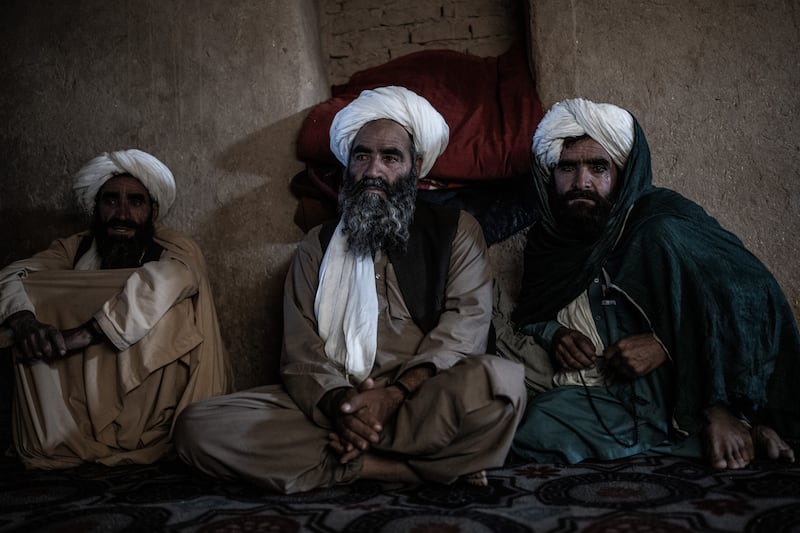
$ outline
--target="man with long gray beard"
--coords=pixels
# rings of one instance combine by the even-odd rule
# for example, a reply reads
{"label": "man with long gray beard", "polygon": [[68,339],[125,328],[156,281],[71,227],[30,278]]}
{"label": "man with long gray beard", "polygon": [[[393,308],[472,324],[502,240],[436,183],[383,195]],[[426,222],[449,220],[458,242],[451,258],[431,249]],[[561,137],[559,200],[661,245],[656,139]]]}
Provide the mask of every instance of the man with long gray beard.
{"label": "man with long gray beard", "polygon": [[193,401],[230,391],[231,377],[201,253],[195,241],[163,226],[160,221],[177,195],[173,175],[165,165],[149,153],[134,149],[105,153],[91,160],[75,176],[73,188],[80,206],[92,216],[90,230],[54,241],[48,249],[0,270],[0,324],[8,327],[14,366],[13,438],[16,452],[25,465],[32,468],[66,468],[85,462],[111,464],[152,462],[171,452],[174,416]]}
{"label": "man with long gray beard", "polygon": [[341,219],[311,230],[299,246],[287,276],[284,301],[284,343],[281,364],[282,385],[270,385],[195,404],[180,415],[175,439],[181,458],[209,474],[225,478],[242,478],[287,494],[364,479],[410,482],[451,483],[461,478],[470,483],[486,484],[485,469],[502,465],[526,399],[521,365],[485,354],[492,311],[491,275],[481,228],[469,214],[429,206],[416,201],[416,177],[426,175],[448,143],[449,129],[443,118],[424,98],[402,87],[386,87],[366,91],[337,114],[331,126],[331,149],[347,170],[340,197]]}

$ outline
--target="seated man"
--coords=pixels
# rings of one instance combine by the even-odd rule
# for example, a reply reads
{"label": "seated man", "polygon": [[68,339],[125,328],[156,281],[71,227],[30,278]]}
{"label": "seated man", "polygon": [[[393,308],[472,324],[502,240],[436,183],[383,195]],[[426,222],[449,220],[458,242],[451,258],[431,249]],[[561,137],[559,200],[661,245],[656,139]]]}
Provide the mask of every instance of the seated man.
{"label": "seated man", "polygon": [[176,446],[182,458],[207,473],[225,478],[243,478],[288,494],[363,479],[415,482],[426,480],[449,484],[464,475],[477,484],[485,483],[485,469],[502,465],[524,406],[525,394],[521,365],[485,354],[492,310],[491,274],[481,228],[469,214],[416,203],[416,178],[426,175],[448,143],[449,129],[441,115],[423,98],[402,87],[385,87],[366,91],[337,114],[330,128],[331,148],[347,170],[341,197],[341,219],[311,230],[298,247],[286,279],[284,302],[284,343],[281,364],[282,385],[270,385],[195,404],[183,412],[176,426]]}
{"label": "seated man", "polygon": [[153,462],[171,451],[174,417],[191,402],[231,391],[231,376],[201,252],[194,241],[156,222],[175,200],[175,184],[171,171],[153,156],[135,149],[102,154],[85,165],[75,176],[74,190],[82,208],[92,215],[91,230],[55,241],[48,249],[0,270],[0,323],[8,326],[13,334],[15,393],[12,417],[14,447],[25,465],[32,468],[66,468],[86,461],[107,464]]}
{"label": "seated man", "polygon": [[767,457],[794,462],[794,452],[772,428],[798,437],[800,406],[790,389],[800,378],[800,341],[792,311],[773,276],[739,241],[694,203],[672,191],[652,186],[650,153],[642,130],[631,114],[619,107],[576,99],[555,104],[540,123],[533,138],[534,179],[544,218],[528,234],[523,282],[513,319],[518,329],[534,337],[552,356],[555,388],[531,398],[512,448],[516,456],[530,461],[575,463],[587,458],[613,459],[651,450],[700,457],[704,446],[711,466],[721,469],[746,467],[760,449]]}

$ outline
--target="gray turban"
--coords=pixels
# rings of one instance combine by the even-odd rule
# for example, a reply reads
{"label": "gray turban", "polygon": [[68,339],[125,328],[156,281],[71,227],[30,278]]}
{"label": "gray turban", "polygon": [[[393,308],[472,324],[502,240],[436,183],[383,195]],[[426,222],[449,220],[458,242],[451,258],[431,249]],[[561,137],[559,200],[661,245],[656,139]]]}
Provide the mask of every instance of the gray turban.
{"label": "gray turban", "polygon": [[564,139],[587,135],[597,142],[607,151],[618,168],[623,169],[632,148],[634,132],[633,117],[628,111],[611,104],[597,104],[585,99],[570,99],[555,104],[541,120],[533,137],[531,150],[544,174],[549,177],[560,158]]}
{"label": "gray turban", "polygon": [[354,100],[335,115],[330,128],[330,149],[344,166],[348,166],[350,149],[357,133],[366,123],[381,119],[389,119],[403,126],[413,139],[415,150],[423,158],[419,177],[426,176],[439,156],[444,152],[449,140],[449,127],[439,112],[430,104],[428,100],[405,88],[396,86],[389,86],[364,91]]}
{"label": "gray turban", "polygon": [[73,189],[79,204],[87,213],[91,213],[94,209],[96,197],[101,187],[111,178],[118,175],[128,174],[138,179],[146,188],[155,202],[159,204],[159,217],[163,217],[174,202],[176,195],[176,186],[172,173],[163,163],[153,156],[145,152],[135,149],[130,149],[101,154],[90,161],[74,175]]}

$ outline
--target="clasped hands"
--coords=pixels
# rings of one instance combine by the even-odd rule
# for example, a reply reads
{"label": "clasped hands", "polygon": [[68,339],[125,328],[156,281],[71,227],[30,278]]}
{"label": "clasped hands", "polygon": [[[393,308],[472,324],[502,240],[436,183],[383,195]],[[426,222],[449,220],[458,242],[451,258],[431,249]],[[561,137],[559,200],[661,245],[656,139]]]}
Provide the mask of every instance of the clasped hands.
{"label": "clasped hands", "polygon": [[370,445],[378,442],[386,421],[393,416],[404,400],[403,393],[397,387],[376,387],[372,378],[368,378],[356,388],[347,389],[341,393],[342,397],[333,403],[338,406],[331,415],[334,429],[328,436],[328,444],[338,456],[340,464],[346,464],[368,450]]}
{"label": "clasped hands", "polygon": [[85,348],[94,342],[96,338],[89,327],[85,324],[74,328],[60,330],[53,326],[39,321],[31,311],[20,311],[12,315],[6,320],[6,324],[11,328],[14,334],[14,343],[12,350],[14,361],[29,364],[39,361],[50,363],[75,351]]}
{"label": "clasped hands", "polygon": [[[628,336],[609,346],[602,352],[602,357],[605,361],[602,372],[612,379],[621,380],[631,380],[645,375],[659,367],[666,360],[667,356],[662,346],[651,333],[645,333]],[[597,364],[598,356],[594,345],[588,337],[578,331],[565,327],[561,327],[554,336],[552,344],[552,353],[556,363],[562,368],[568,370],[579,370],[592,368]]]}

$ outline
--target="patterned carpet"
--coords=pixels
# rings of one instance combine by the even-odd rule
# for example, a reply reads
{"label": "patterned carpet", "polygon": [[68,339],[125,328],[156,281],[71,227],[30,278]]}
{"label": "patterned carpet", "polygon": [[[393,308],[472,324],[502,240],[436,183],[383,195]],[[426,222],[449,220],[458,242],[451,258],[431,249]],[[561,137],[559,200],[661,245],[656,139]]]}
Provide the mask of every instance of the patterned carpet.
{"label": "patterned carpet", "polygon": [[586,463],[575,466],[525,464],[491,472],[489,487],[421,485],[406,486],[365,482],[291,496],[277,495],[243,484],[223,484],[195,473],[177,461],[166,461],[156,465],[109,468],[90,465],[67,471],[25,471],[16,460],[0,459],[0,532],[129,532],[152,531],[187,532],[413,532],[622,532],[743,531],[755,533],[800,532],[800,466],[760,462],[743,471],[715,473],[698,463],[670,457],[642,457],[624,461]]}
{"label": "patterned carpet", "polygon": [[[790,465],[762,460],[741,471],[716,472],[701,463],[672,457],[639,457],[621,461],[583,463],[575,466],[532,464],[517,465],[489,472],[489,487],[424,485],[409,486],[364,482],[291,496],[277,495],[246,484],[222,483],[197,473],[178,461],[164,461],[155,465],[110,468],[92,464],[65,471],[26,471],[17,460],[0,455],[0,532],[118,533],[153,532],[297,533],[302,532],[404,533],[539,532],[646,533],[697,531],[767,533],[800,532],[800,462]],[[10,375],[0,370],[0,450],[5,450],[10,442]],[[800,458],[800,441],[794,441],[795,454]]]}

